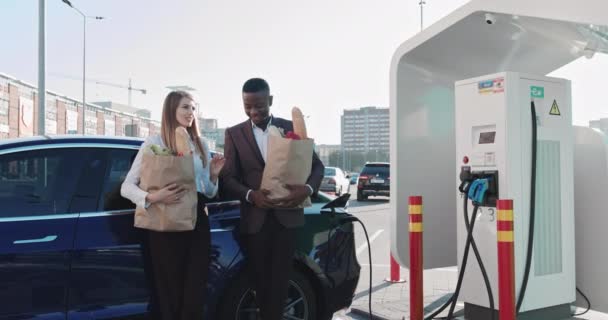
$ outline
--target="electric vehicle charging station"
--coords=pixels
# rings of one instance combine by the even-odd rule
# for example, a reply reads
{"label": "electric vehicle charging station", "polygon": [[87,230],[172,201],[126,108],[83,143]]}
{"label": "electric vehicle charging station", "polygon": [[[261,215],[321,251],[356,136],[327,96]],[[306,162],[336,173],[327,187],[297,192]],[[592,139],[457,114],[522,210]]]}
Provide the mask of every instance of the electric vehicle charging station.
{"label": "electric vehicle charging station", "polygon": [[[462,215],[458,214],[461,201],[456,189],[462,160],[457,154],[456,107],[456,81],[509,71],[530,75],[537,79],[577,59],[584,57],[590,58],[597,52],[608,54],[608,2],[601,0],[556,3],[548,0],[473,0],[431,26],[401,45],[393,56],[390,74],[391,159],[392,167],[391,191],[391,249],[396,260],[404,267],[409,267],[407,198],[411,195],[422,195],[424,199],[424,267],[428,269],[456,265],[461,258],[458,252]],[[562,279],[574,276],[577,285],[582,285],[596,310],[608,312],[608,289],[608,280],[605,276],[589,279],[591,271],[597,271],[598,265],[590,260],[581,262],[582,256],[590,258],[593,254],[580,248],[581,230],[576,225],[576,256],[570,256],[572,243],[564,243],[573,235],[562,232],[560,249],[550,248],[552,254],[562,254]],[[522,311],[561,305],[567,295],[572,302],[575,296],[574,287],[566,284],[544,290],[533,288],[543,284],[535,281],[539,268],[535,268],[536,261],[547,251],[535,247],[527,293],[523,301]],[[593,205],[581,203],[582,192],[573,192],[576,222],[605,214],[591,210],[606,206],[597,204],[605,197],[597,189],[586,192],[596,192]],[[484,289],[470,279],[464,282],[460,300],[470,300],[473,305],[487,306]],[[521,270],[523,265],[521,249],[528,244],[518,237],[527,235],[527,230],[516,230],[516,270]],[[589,229],[582,232],[587,243],[605,243],[606,233]],[[528,216],[525,198],[521,200],[513,196],[515,205],[523,207],[514,209],[515,219]],[[566,102],[557,101],[560,113],[569,112],[569,96],[565,89]],[[482,277],[473,272],[475,262],[471,262],[466,277]],[[476,297],[467,295],[467,285],[479,289]],[[495,264],[495,256],[486,257],[482,255],[485,263]],[[496,236],[486,239],[480,235],[491,246],[496,246]],[[596,286],[592,294],[584,286],[591,281]],[[568,209],[561,191],[560,196],[562,211]],[[579,172],[593,168],[574,168],[574,182]],[[530,173],[513,171],[525,181]],[[567,270],[576,261],[577,271]],[[523,126],[530,127],[530,121],[521,120]],[[549,290],[570,291],[548,294]],[[539,126],[539,139],[544,134]],[[522,283],[515,283],[517,291]],[[572,109],[585,107],[573,105]],[[561,220],[562,227],[568,221]],[[516,282],[522,280],[518,274]],[[526,225],[525,219],[519,223]]]}
{"label": "electric vehicle charging station", "polygon": [[[515,274],[517,293],[521,290],[527,254],[530,218],[532,159],[532,149],[536,148],[536,164],[534,246],[536,254],[530,268],[526,294],[535,299],[524,299],[520,312],[560,307],[568,317],[570,303],[576,301],[574,227],[573,162],[573,136],[570,82],[566,80],[508,72],[504,72],[455,82],[455,124],[457,172],[466,171],[474,178],[487,178],[490,184],[484,202],[480,206],[473,233],[491,284],[498,283],[497,246],[497,222],[496,199],[512,199],[515,216],[513,223],[516,267]],[[467,265],[459,300],[464,301],[468,314],[490,307],[479,265],[474,260]],[[458,244],[458,257],[463,256],[468,231],[462,218],[457,220]],[[464,217],[463,198],[457,187],[460,180],[454,184],[458,217]],[[531,104],[534,104],[537,136],[533,137]],[[498,288],[495,284],[492,289],[498,306]]]}

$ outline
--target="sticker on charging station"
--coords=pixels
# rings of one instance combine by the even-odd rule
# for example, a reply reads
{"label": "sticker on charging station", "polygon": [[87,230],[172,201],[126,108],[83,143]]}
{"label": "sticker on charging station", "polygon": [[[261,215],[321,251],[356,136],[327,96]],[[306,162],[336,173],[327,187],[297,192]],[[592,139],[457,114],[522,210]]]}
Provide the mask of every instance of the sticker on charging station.
{"label": "sticker on charging station", "polygon": [[504,92],[504,77],[500,77],[502,78],[497,78],[489,80],[486,80],[478,82],[478,93],[481,94],[491,94]]}
{"label": "sticker on charging station", "polygon": [[557,103],[555,99],[554,100],[552,106],[549,113],[550,115],[554,115],[561,116],[561,114]]}
{"label": "sticker on charging station", "polygon": [[544,98],[544,87],[536,86],[531,86],[530,89],[531,98]]}
{"label": "sticker on charging station", "polygon": [[478,82],[478,88],[479,94],[485,94],[492,93],[493,87],[493,80],[484,80],[486,81],[482,81]]}
{"label": "sticker on charging station", "polygon": [[504,92],[504,78],[497,78],[493,80],[493,93],[499,93]]}

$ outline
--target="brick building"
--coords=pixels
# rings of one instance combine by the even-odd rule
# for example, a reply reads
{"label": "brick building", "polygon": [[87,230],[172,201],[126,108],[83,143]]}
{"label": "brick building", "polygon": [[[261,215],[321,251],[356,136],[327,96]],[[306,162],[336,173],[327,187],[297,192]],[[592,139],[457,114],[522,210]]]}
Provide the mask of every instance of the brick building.
{"label": "brick building", "polygon": [[[87,135],[128,136],[148,137],[148,135],[158,133],[160,129],[160,123],[137,115],[119,111],[88,103],[85,112],[83,108],[82,101],[47,90],[46,105],[45,133],[49,135],[72,134],[82,134],[83,130]],[[0,139],[32,136],[38,134],[38,110],[37,87],[4,74],[0,73]],[[83,111],[86,116],[84,129],[82,125]]]}

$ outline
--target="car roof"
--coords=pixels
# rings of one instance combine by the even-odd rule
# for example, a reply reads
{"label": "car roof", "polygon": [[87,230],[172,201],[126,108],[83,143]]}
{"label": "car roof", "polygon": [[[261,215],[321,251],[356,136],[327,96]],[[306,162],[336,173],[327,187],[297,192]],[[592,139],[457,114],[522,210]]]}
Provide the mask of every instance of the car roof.
{"label": "car roof", "polygon": [[366,166],[389,166],[391,165],[387,162],[369,162],[364,165]]}
{"label": "car roof", "polygon": [[[62,144],[85,144],[89,143],[94,144],[112,144],[124,146],[130,146],[139,147],[145,140],[144,138],[132,137],[101,136],[71,135],[55,135],[51,136],[46,135],[42,136],[37,136],[18,138],[0,139],[0,151],[18,148],[43,145]],[[219,153],[218,151],[210,150],[211,156]]]}
{"label": "car roof", "polygon": [[123,137],[97,136],[75,135],[55,135],[51,136],[46,135],[42,136],[37,136],[22,138],[18,138],[4,139],[0,140],[0,150],[4,150],[8,149],[46,144],[80,143],[97,143],[114,144],[138,146],[142,144],[144,140],[143,138]]}

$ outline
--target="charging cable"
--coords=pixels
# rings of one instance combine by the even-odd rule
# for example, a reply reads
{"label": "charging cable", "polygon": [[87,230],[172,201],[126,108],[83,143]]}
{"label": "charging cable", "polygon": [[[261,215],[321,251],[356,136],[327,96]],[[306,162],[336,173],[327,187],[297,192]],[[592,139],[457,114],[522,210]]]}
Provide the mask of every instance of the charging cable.
{"label": "charging cable", "polygon": [[369,266],[369,287],[368,291],[369,297],[368,303],[369,319],[373,320],[374,318],[372,311],[372,263],[371,246],[369,238],[368,233],[364,224],[361,220],[354,216],[350,214],[346,214],[342,217],[338,217],[335,215],[335,211],[331,211],[337,221],[334,225],[330,230],[328,234],[328,247],[331,248],[330,239],[331,233],[342,225],[347,223],[358,222],[362,227],[364,231],[367,243],[368,250]]}
{"label": "charging cable", "polygon": [[[467,230],[467,241],[465,247],[464,253],[456,289],[452,299],[447,319],[453,319],[453,314],[460,291],[466,267],[469,250],[470,247],[472,247],[483,277],[489,300],[490,310],[492,319],[495,319],[494,306],[494,300],[492,291],[488,276],[480,254],[474,239],[473,232],[479,207],[485,200],[486,193],[488,189],[489,183],[488,179],[476,179],[465,189],[467,195],[464,199],[463,204],[465,225]],[[474,207],[473,214],[469,223],[468,208],[468,199],[472,200]]]}
{"label": "charging cable", "polygon": [[519,313],[521,307],[524,299],[529,277],[530,270],[533,250],[535,215],[536,182],[537,143],[537,118],[535,105],[534,101],[531,101],[532,141],[531,177],[530,202],[529,225],[528,236],[527,251],[525,263],[525,267],[522,285],[519,294],[516,309],[516,313]]}
{"label": "charging cable", "polygon": [[[480,267],[486,288],[489,300],[491,312],[491,318],[495,320],[494,307],[494,300],[492,291],[488,276],[475,241],[473,234],[474,227],[478,212],[479,207],[485,200],[486,193],[489,186],[489,179],[477,179],[472,182],[470,177],[462,177],[464,182],[459,186],[459,190],[465,195],[463,203],[464,215],[467,232],[467,239],[457,283],[456,290],[444,305],[428,316],[424,318],[425,320],[438,319],[453,319],[453,314],[462,284],[465,271],[468,259],[469,248],[472,247],[477,261]],[[471,219],[469,221],[468,206],[468,201],[470,198],[473,202],[474,208]],[[440,313],[450,305],[449,313],[447,317],[439,318],[434,318]]]}
{"label": "charging cable", "polygon": [[368,250],[369,266],[370,271],[369,272],[369,290],[368,288],[369,295],[368,306],[369,312],[369,316],[370,320],[374,319],[372,311],[372,263],[371,246],[369,238],[368,233],[364,224],[361,220],[354,216],[350,215],[342,218],[340,223],[344,223],[356,221],[360,224],[364,231],[367,243]]}

